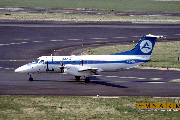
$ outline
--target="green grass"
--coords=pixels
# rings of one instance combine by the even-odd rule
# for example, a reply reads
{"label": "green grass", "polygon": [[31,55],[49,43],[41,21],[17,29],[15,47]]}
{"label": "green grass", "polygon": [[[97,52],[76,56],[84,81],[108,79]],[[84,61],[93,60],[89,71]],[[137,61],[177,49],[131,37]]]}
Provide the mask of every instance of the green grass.
{"label": "green grass", "polygon": [[172,103],[174,99],[175,100],[180,100],[180,98],[163,98],[141,97],[130,97],[108,98],[95,98],[91,97],[59,96],[1,96],[0,99],[0,118],[1,120],[12,119],[34,119],[66,119],[103,119],[145,119],[149,120],[154,119],[175,119],[173,120],[179,119],[180,112],[160,112],[154,111],[149,112],[145,111],[138,111],[137,108],[137,103],[147,102],[150,103]]}
{"label": "green grass", "polygon": [[[180,12],[180,1],[165,1],[143,0],[110,0],[112,1],[106,0],[54,0],[0,0],[0,7],[12,7],[33,8],[50,8],[67,9],[82,8],[86,8],[102,10],[108,10],[112,9],[118,11],[136,11],[167,12]],[[17,12],[19,13],[13,12],[9,12],[7,13],[12,15],[7,16],[5,12],[0,12],[1,17],[0,18],[2,20],[18,20],[39,21],[84,21],[82,22],[90,21],[97,22],[101,21],[114,22],[180,22],[180,21],[179,17],[162,17],[140,16],[116,16],[98,15],[94,15],[72,14],[59,14],[44,12],[46,13],[31,13]],[[112,12],[114,15],[115,11],[107,11],[107,13],[108,13]]]}
{"label": "green grass", "polygon": [[178,57],[180,57],[180,41],[174,41],[172,42],[167,42],[157,43],[154,49],[152,54],[151,61],[146,63],[147,64],[145,64],[141,66],[158,67],[167,67],[176,68],[180,68],[180,61],[178,61]]}
{"label": "green grass", "polygon": [[[151,61],[150,61],[146,63],[141,65],[141,66],[148,67],[160,67],[167,68],[165,67],[174,68],[180,68],[180,61],[178,61],[178,57],[180,57],[180,41],[174,41],[170,42],[157,42],[152,53],[151,57]],[[97,55],[109,54],[121,52],[125,51],[130,50],[133,48],[134,48],[135,44],[130,44],[132,45],[124,45],[110,46],[102,47],[86,51],[82,54]]]}
{"label": "green grass", "polygon": [[106,0],[0,0],[0,7],[17,7],[36,8],[56,8],[63,9],[82,8],[87,8],[103,10],[108,10],[110,9],[122,11],[146,11],[165,12],[180,12],[180,6],[179,8],[180,2],[180,1],[163,1],[145,0],[110,0],[112,1]]}

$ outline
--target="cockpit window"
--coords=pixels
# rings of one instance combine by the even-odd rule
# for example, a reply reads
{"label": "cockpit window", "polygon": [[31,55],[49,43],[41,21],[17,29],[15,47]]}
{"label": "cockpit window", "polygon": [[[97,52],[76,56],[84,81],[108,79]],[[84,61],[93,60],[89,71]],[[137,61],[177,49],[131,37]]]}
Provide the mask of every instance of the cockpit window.
{"label": "cockpit window", "polygon": [[38,60],[34,60],[33,63],[39,63],[44,64],[44,60],[36,59]]}
{"label": "cockpit window", "polygon": [[42,60],[38,63],[44,64],[44,60]]}
{"label": "cockpit window", "polygon": [[41,59],[36,59],[38,60],[34,60],[33,62],[38,63],[38,61]]}

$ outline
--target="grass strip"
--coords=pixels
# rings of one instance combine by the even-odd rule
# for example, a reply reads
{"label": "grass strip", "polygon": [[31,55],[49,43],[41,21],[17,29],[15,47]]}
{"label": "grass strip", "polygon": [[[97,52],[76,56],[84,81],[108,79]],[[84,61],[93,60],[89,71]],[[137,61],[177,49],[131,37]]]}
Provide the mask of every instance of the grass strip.
{"label": "grass strip", "polygon": [[[0,12],[0,20],[15,20],[32,21],[67,21],[92,22],[173,22],[177,23],[180,22],[180,21],[179,17],[161,17],[143,16],[115,16],[97,15],[93,15],[75,14],[67,14],[49,13],[35,13],[17,12]],[[10,15],[7,15],[8,14]]]}
{"label": "grass strip", "polygon": [[148,0],[110,0],[112,1],[106,0],[64,0],[0,0],[0,7],[11,7],[38,8],[51,8],[66,9],[83,8],[87,8],[103,10],[108,10],[110,9],[122,11],[144,11],[163,12],[180,12],[180,6],[179,8],[180,2],[180,1],[174,1]]}
{"label": "grass strip", "polygon": [[150,111],[152,112],[144,111],[138,111],[137,108],[137,103],[146,103],[144,102],[153,103],[172,103],[174,99],[175,100],[180,100],[180,98],[164,98],[142,97],[130,97],[108,98],[100,98],[102,97],[96,98],[91,97],[65,96],[0,96],[0,118],[1,120],[10,119],[34,119],[32,120],[41,119],[145,119],[149,120],[154,119],[179,119],[179,112],[171,111],[172,112],[163,111],[165,112]]}

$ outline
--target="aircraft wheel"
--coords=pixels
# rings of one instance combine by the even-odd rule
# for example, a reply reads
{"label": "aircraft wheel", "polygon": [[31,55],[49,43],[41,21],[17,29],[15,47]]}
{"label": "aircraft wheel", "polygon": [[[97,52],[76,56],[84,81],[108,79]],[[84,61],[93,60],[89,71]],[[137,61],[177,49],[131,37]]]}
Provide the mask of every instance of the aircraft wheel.
{"label": "aircraft wheel", "polygon": [[85,79],[85,83],[89,83],[90,81],[89,77],[86,77]]}
{"label": "aircraft wheel", "polygon": [[75,76],[76,81],[77,80],[81,80],[80,79],[81,76]]}
{"label": "aircraft wheel", "polygon": [[30,76],[29,81],[33,81],[33,79],[31,75]]}
{"label": "aircraft wheel", "polygon": [[33,78],[29,78],[29,81],[33,81]]}

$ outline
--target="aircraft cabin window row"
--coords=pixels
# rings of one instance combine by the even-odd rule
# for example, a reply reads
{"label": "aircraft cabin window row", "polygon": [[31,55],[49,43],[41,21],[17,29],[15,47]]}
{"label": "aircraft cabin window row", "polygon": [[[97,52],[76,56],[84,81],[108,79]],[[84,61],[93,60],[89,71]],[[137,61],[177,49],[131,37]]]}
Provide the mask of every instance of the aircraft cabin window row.
{"label": "aircraft cabin window row", "polygon": [[[62,64],[60,65],[67,64],[91,64],[104,63],[110,63],[110,61],[59,61],[61,62],[55,61],[48,61],[48,64]],[[47,64],[47,61],[41,60],[37,60],[33,62],[44,64]]]}

